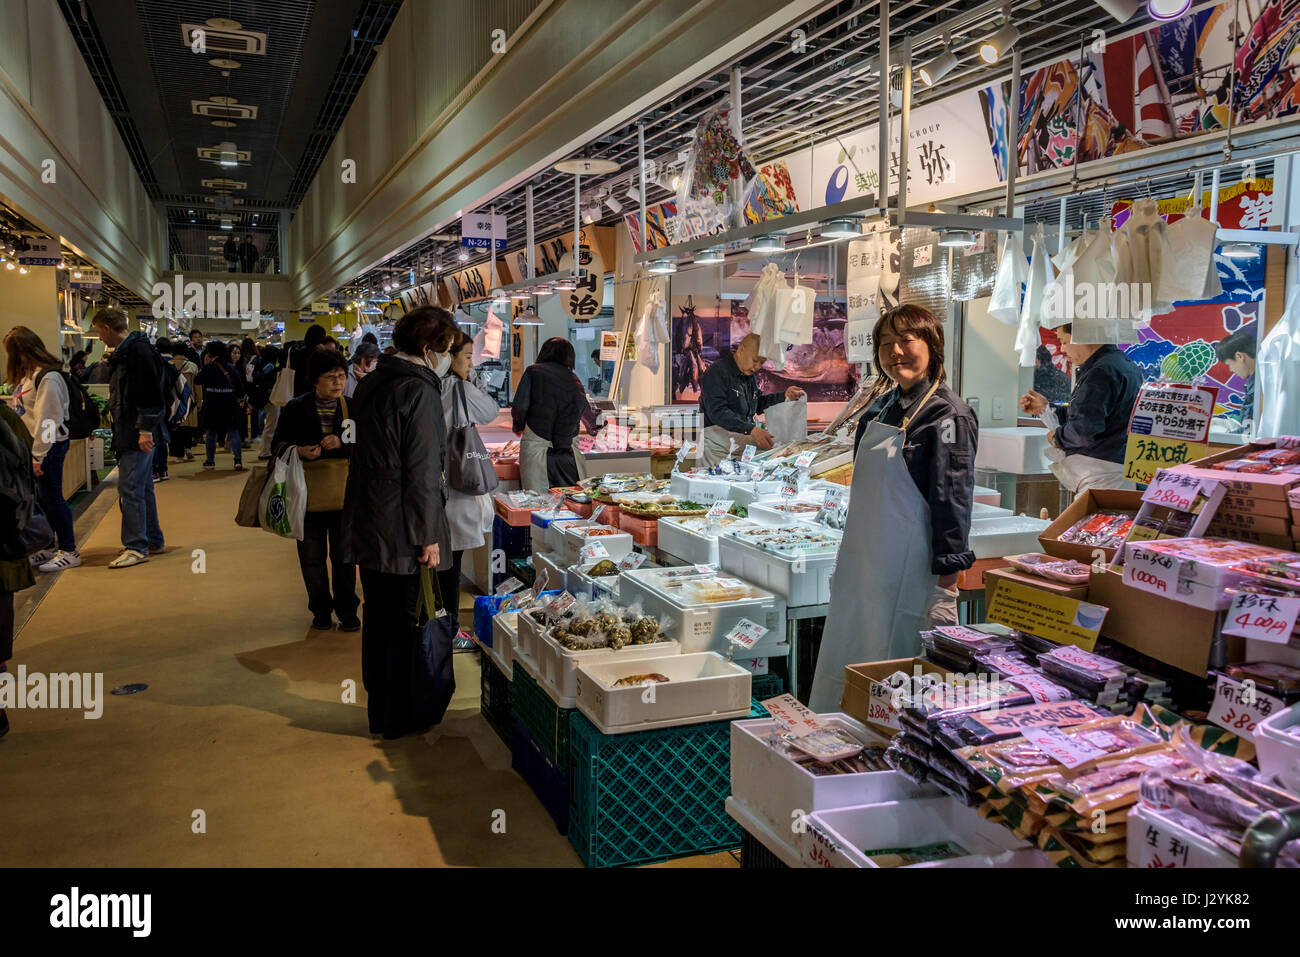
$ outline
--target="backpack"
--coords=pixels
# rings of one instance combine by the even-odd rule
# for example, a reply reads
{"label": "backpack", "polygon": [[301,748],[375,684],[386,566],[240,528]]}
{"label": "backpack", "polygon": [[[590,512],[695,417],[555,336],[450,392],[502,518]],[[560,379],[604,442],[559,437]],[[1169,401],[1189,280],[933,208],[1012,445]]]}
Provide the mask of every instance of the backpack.
{"label": "backpack", "polygon": [[190,382],[172,362],[164,362],[164,395],[167,413],[167,424],[170,429],[180,426],[189,416],[195,404],[195,396]]}
{"label": "backpack", "polygon": [[48,372],[57,372],[64,380],[69,399],[67,426],[69,439],[87,439],[100,425],[100,413],[84,386],[68,373],[61,370],[44,369],[36,376],[33,393],[38,390],[41,381]]}

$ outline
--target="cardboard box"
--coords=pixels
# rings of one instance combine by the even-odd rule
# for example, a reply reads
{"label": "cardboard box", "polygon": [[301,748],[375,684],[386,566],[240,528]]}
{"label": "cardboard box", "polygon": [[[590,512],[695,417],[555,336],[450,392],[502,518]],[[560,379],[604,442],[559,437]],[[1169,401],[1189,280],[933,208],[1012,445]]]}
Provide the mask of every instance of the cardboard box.
{"label": "cardboard box", "polygon": [[1221,506],[1215,511],[1207,534],[1224,537],[1236,537],[1237,532],[1250,532],[1284,538],[1291,538],[1291,521],[1289,515],[1280,517],[1267,515],[1260,512],[1245,512]]}
{"label": "cardboard box", "polygon": [[1038,538],[1043,552],[1056,557],[1073,559],[1085,564],[1092,564],[1100,550],[1106,562],[1113,561],[1116,548],[1101,548],[1060,541],[1059,536],[1070,529],[1074,524],[1092,514],[1100,512],[1127,512],[1135,517],[1142,505],[1141,493],[1135,490],[1091,489],[1076,498]]}
{"label": "cardboard box", "polygon": [[[1211,655],[1215,641],[1219,613],[1160,596],[1126,585],[1119,570],[1093,570],[1089,591],[1089,601],[1109,608],[1100,635],[1194,675],[1206,675],[1211,664]],[[1240,661],[1244,650],[1244,639],[1224,635],[1226,661]]]}
{"label": "cardboard box", "polygon": [[1234,493],[1227,493],[1222,500],[1217,511],[1230,511],[1279,518],[1287,518],[1291,516],[1292,508],[1289,501],[1285,502],[1274,499],[1260,499],[1250,496]]}
{"label": "cardboard box", "polygon": [[1210,524],[1207,530],[1207,535],[1211,537],[1226,538],[1248,543],[1261,545],[1289,552],[1294,550],[1294,542],[1289,525],[1283,534],[1271,534],[1258,531],[1246,530],[1226,525],[1216,520]]}
{"label": "cardboard box", "polygon": [[[891,736],[900,730],[899,711],[890,705],[888,687],[880,682],[898,670],[914,677],[919,666],[921,675],[930,674],[944,676],[947,672],[927,659],[913,658],[886,660],[846,666],[844,687],[840,711],[887,736]],[[876,693],[873,700],[872,686],[876,685]]]}
{"label": "cardboard box", "polygon": [[991,601],[997,582],[1003,579],[1073,599],[1087,600],[1089,588],[1087,584],[1073,585],[1048,579],[1021,571],[1011,567],[985,571],[984,576],[986,601]]}
{"label": "cardboard box", "polygon": [[1278,502],[1288,501],[1290,492],[1300,483],[1300,474],[1289,473],[1271,474],[1253,474],[1223,471],[1210,467],[1215,463],[1247,457],[1250,453],[1275,448],[1275,440],[1264,440],[1245,446],[1240,446],[1209,455],[1193,462],[1173,467],[1171,471],[1221,483],[1225,486],[1229,495],[1237,495]]}

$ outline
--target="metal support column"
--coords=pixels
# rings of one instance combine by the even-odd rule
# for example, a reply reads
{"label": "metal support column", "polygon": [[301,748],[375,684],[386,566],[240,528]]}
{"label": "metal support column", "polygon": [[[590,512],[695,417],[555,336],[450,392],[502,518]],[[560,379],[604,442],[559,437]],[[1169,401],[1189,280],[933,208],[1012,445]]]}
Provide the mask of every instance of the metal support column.
{"label": "metal support column", "polygon": [[890,63],[889,32],[889,0],[881,0],[880,5],[879,44],[879,149],[878,162],[879,194],[877,198],[877,206],[882,209],[887,209],[889,185],[889,149]]}
{"label": "metal support column", "polygon": [[[1013,50],[1012,71],[1010,83],[1010,97],[1008,107],[1006,142],[1007,168],[1005,210],[1005,216],[1012,217],[1014,213],[1015,186],[1019,163],[1018,141],[1019,137],[1018,123],[1021,70],[1021,53],[1018,47]],[[1064,232],[1061,234],[1061,248],[1064,248]],[[1064,206],[1062,206],[1062,224],[1064,221]]]}
{"label": "metal support column", "polygon": [[[911,35],[904,37],[901,72],[901,91],[902,97],[900,121],[899,180],[897,207],[898,223],[900,227],[904,225],[907,205],[908,143],[912,88],[911,45]],[[951,278],[951,268],[948,274]]]}
{"label": "metal support column", "polygon": [[648,250],[649,246],[647,232],[647,202],[646,165],[644,130],[644,124],[638,121],[637,128],[638,160],[638,175],[640,210],[640,232],[643,250]]}
{"label": "metal support column", "polygon": [[527,277],[530,281],[536,277],[534,224],[534,188],[531,183],[526,186],[526,251]]}

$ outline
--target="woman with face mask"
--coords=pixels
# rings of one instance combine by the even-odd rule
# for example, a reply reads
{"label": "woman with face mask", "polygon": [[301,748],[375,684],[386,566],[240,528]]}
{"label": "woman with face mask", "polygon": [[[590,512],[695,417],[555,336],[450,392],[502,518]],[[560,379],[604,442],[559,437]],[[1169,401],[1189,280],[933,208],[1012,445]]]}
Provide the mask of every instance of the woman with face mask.
{"label": "woman with face mask", "polygon": [[585,424],[590,435],[596,432],[596,415],[575,372],[575,351],[567,339],[556,337],[546,341],[539,351],[536,362],[524,371],[512,403],[512,423],[515,434],[521,436],[520,456],[521,484],[525,489],[544,491],[552,487],[574,485],[579,479],[574,452],[580,424]]}
{"label": "woman with face mask", "polygon": [[353,397],[360,382],[367,375],[374,370],[380,354],[380,350],[376,344],[364,341],[358,344],[352,355],[348,370],[347,381],[345,386],[344,395],[349,398]]}
{"label": "woman with face mask", "polygon": [[851,496],[835,578],[856,586],[834,590],[808,705],[818,712],[839,708],[846,664],[911,657],[920,653],[920,632],[941,624],[956,624],[957,574],[975,563],[968,543],[978,428],[973,410],[946,386],[943,362],[944,336],[942,320],[924,308],[905,304],[883,313],[873,329],[876,364],[883,373],[874,386],[857,431]]}
{"label": "woman with face mask", "polygon": [[412,647],[417,637],[422,565],[433,571],[450,566],[451,553],[444,478],[446,432],[440,382],[435,370],[438,355],[447,353],[457,329],[447,310],[426,305],[406,314],[395,325],[392,339],[397,354],[379,357],[374,370],[359,383],[351,412],[355,426],[355,442],[347,479],[342,522],[343,559],[359,566],[364,599],[362,614],[362,676],[367,693],[370,731],[392,738],[426,730],[414,713],[411,692],[413,677]]}

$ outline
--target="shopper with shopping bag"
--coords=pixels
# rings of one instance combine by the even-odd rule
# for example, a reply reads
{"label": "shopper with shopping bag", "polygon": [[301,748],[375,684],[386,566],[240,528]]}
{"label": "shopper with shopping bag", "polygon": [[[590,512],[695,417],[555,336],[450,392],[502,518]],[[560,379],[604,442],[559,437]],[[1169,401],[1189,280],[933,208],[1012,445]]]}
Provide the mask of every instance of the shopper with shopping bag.
{"label": "shopper with shopping bag", "polygon": [[362,617],[362,679],[368,694],[369,730],[391,739],[428,729],[429,720],[416,710],[413,688],[419,677],[413,663],[420,635],[421,569],[448,568],[451,558],[444,478],[446,432],[440,382],[435,370],[438,355],[448,351],[457,329],[449,313],[439,307],[423,306],[398,319],[392,335],[397,355],[379,357],[376,367],[357,387],[354,406],[356,441],[348,474],[342,523],[345,560],[358,564],[364,597]]}
{"label": "shopper with shopping bag", "polygon": [[937,624],[956,624],[957,574],[975,562],[968,544],[978,430],[975,414],[945,383],[943,320],[921,307],[904,304],[883,314],[874,326],[875,360],[886,376],[879,379],[857,430],[853,482],[835,580],[852,586],[833,589],[809,703],[814,712],[839,710],[846,664],[913,657],[920,652],[920,632]]}
{"label": "shopper with shopping bag", "polygon": [[590,435],[596,433],[597,413],[591,406],[580,382],[574,372],[576,357],[573,346],[566,338],[554,337],[546,341],[539,350],[536,362],[524,371],[511,404],[513,432],[520,437],[521,486],[534,491],[544,491],[552,487],[575,485],[579,479],[575,453],[580,426],[585,425]]}
{"label": "shopper with shopping bag", "polygon": [[277,535],[301,540],[306,512],[306,485],[302,466],[295,446],[288,446],[274,461],[262,493],[259,509],[259,517],[262,528]]}
{"label": "shopper with shopping bag", "polygon": [[743,338],[733,353],[725,354],[709,367],[702,378],[700,400],[704,427],[701,436],[701,463],[706,466],[716,465],[730,454],[733,448],[737,451],[750,444],[761,450],[772,449],[774,437],[755,421],[755,417],[776,404],[803,398],[806,392],[793,385],[782,392],[766,394],[759,393],[756,374],[767,359],[760,354],[760,337],[752,333]]}
{"label": "shopper with shopping bag", "polygon": [[282,410],[272,442],[273,454],[277,455],[287,447],[295,447],[302,463],[307,496],[302,535],[296,546],[314,629],[329,630],[336,615],[342,632],[360,631],[355,565],[344,560],[342,546],[342,511],[350,457],[354,446],[347,401],[343,394],[347,381],[347,361],[339,352],[319,349],[309,357],[308,380],[313,390],[293,399]]}

